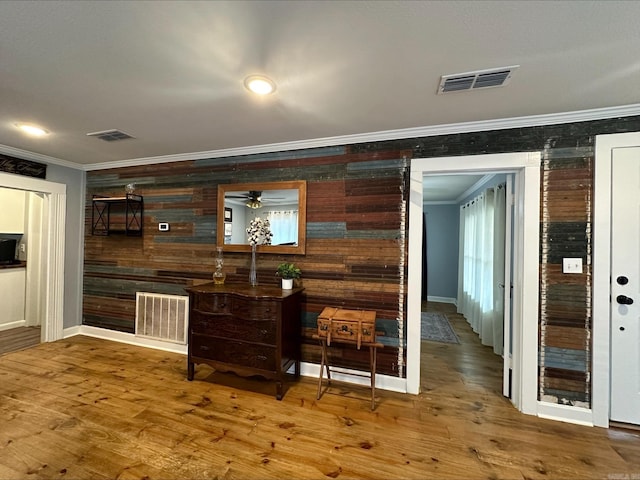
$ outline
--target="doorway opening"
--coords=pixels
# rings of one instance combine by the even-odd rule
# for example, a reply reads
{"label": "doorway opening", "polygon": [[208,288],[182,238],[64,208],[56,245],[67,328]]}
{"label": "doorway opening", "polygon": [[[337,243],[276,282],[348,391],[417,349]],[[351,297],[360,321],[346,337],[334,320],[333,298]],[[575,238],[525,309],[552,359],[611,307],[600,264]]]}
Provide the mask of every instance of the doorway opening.
{"label": "doorway opening", "polygon": [[[33,267],[32,275],[26,288],[33,303],[30,307],[28,315],[36,316],[41,319],[41,342],[49,342],[61,339],[63,335],[64,264],[65,258],[64,252],[66,204],[66,185],[47,181],[31,177],[4,173],[0,173],[0,188],[4,188],[34,193],[31,197],[42,215],[37,219],[40,223],[37,230],[40,237],[34,255],[35,261]],[[27,260],[27,270],[30,264]]]}
{"label": "doorway opening", "polygon": [[[514,236],[513,341],[512,362],[505,362],[505,367],[512,371],[512,375],[506,375],[511,382],[512,402],[522,413],[537,414],[537,379],[538,277],[538,266],[537,255],[525,255],[525,252],[537,252],[539,248],[538,226],[539,222],[540,152],[412,159],[411,174],[409,217],[409,257],[413,260],[409,263],[407,284],[412,286],[408,291],[407,326],[407,392],[417,394],[420,390],[420,330],[422,259],[423,175],[449,174],[482,172],[513,173],[515,178],[514,183],[515,227]],[[536,235],[525,235],[525,231],[536,232]]]}
{"label": "doorway opening", "polygon": [[[509,369],[504,370],[503,353],[504,341],[509,342],[506,352],[510,352],[510,307],[512,218],[511,213],[513,175],[475,172],[450,175],[425,175],[423,181],[423,257],[421,319],[421,358],[428,371],[422,370],[422,384],[427,381],[430,389],[437,385],[439,374],[430,368],[425,356],[433,360],[442,355],[448,358],[446,364],[451,364],[453,375],[462,375],[461,382],[481,383],[485,373],[489,392],[510,397]],[[466,379],[467,373],[474,378]]]}
{"label": "doorway opening", "polygon": [[0,198],[3,209],[0,213],[0,237],[9,248],[4,247],[0,271],[0,298],[4,308],[3,316],[0,320],[0,354],[19,350],[39,344],[42,336],[43,307],[42,276],[43,219],[42,210],[44,195],[40,193],[0,187]]}

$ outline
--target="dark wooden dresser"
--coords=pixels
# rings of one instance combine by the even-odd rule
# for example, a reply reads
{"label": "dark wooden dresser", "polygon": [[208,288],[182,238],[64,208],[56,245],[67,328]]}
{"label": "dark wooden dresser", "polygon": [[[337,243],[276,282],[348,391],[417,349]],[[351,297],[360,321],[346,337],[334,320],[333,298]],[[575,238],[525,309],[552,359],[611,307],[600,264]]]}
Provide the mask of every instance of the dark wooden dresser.
{"label": "dark wooden dresser", "polygon": [[188,380],[193,380],[195,364],[208,364],[219,371],[230,371],[242,376],[258,375],[276,381],[276,397],[279,401],[283,395],[283,379],[288,369],[293,365],[296,378],[300,372],[300,306],[303,288],[286,290],[273,286],[258,286],[208,283],[187,288],[190,299],[190,311],[188,337]]}

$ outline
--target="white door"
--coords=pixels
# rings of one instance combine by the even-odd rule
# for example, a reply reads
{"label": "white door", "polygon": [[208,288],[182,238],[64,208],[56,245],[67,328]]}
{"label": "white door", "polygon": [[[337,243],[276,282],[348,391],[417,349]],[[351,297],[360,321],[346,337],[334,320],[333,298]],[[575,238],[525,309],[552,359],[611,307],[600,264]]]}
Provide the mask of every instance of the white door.
{"label": "white door", "polygon": [[506,188],[505,217],[505,237],[504,241],[505,245],[504,258],[504,279],[502,284],[503,292],[504,313],[503,324],[503,397],[512,398],[512,334],[512,294],[513,282],[511,272],[511,265],[513,260],[512,253],[513,215],[513,192],[512,188],[513,180],[513,173],[507,176]]}
{"label": "white door", "polygon": [[612,160],[611,269],[611,403],[610,420],[640,425],[640,180],[640,147],[613,149]]}

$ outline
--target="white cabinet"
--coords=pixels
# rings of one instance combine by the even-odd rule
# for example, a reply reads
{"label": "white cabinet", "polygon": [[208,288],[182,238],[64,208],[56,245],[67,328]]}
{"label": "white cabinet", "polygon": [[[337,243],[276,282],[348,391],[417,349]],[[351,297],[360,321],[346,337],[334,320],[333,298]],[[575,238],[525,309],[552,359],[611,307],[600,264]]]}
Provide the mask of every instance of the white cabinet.
{"label": "white cabinet", "polygon": [[24,325],[25,315],[25,292],[26,270],[23,266],[22,268],[4,268],[0,269],[0,305],[2,305],[2,315],[0,315],[0,330]]}
{"label": "white cabinet", "polygon": [[26,194],[24,191],[5,188],[0,188],[0,233],[24,234],[25,225],[25,212]]}

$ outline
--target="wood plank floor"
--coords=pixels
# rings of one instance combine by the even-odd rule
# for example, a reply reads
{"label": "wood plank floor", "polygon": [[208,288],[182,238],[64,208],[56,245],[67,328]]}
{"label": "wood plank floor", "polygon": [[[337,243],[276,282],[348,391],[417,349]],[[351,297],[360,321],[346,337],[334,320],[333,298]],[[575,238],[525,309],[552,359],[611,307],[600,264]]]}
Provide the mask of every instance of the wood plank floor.
{"label": "wood plank floor", "polygon": [[8,330],[0,331],[0,355],[6,353],[20,350],[38,345],[40,343],[41,331],[41,327],[18,327]]}
{"label": "wood plank floor", "polygon": [[[366,479],[541,479],[640,478],[640,438],[637,433],[577,426],[521,415],[500,394],[499,364],[490,350],[475,343],[466,322],[452,314],[452,323],[462,341],[460,345],[423,342],[423,393],[413,396],[377,390],[377,409],[369,411],[369,389],[344,385],[332,386],[319,402],[315,400],[316,379],[305,378],[289,385],[283,401],[274,400],[274,385],[265,381],[247,382],[233,376],[217,374],[204,365],[196,368],[196,381],[187,382],[185,356],[80,336],[0,356],[0,479],[49,478],[84,479],[319,479],[323,478]],[[241,384],[251,385],[254,391],[240,389]]]}

